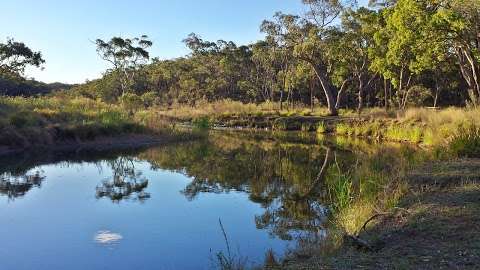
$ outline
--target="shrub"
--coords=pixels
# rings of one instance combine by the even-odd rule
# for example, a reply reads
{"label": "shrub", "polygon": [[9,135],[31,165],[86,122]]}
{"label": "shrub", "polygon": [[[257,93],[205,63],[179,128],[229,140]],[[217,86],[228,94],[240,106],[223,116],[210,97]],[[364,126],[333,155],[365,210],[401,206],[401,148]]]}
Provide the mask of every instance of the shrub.
{"label": "shrub", "polygon": [[30,126],[41,126],[42,122],[42,120],[39,115],[33,112],[23,111],[19,111],[21,112],[17,112],[10,116],[9,121],[9,123],[13,126],[17,128],[24,128]]}
{"label": "shrub", "polygon": [[125,93],[120,97],[120,101],[123,107],[131,113],[133,113],[140,109],[143,105],[143,101],[141,97],[135,94],[131,93]]}
{"label": "shrub", "polygon": [[145,107],[149,107],[154,106],[157,100],[158,94],[152,91],[151,91],[144,93],[141,97],[141,98]]}
{"label": "shrub", "polygon": [[211,127],[211,123],[209,118],[207,117],[200,117],[193,120],[192,124],[194,128],[194,129],[203,130],[207,130]]}

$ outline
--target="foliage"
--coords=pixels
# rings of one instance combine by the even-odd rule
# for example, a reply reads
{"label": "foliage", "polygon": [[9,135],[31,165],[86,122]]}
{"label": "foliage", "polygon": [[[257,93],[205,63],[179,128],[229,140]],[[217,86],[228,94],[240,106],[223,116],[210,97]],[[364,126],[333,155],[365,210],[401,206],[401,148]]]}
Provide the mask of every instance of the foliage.
{"label": "foliage", "polygon": [[23,75],[26,67],[29,66],[40,67],[45,61],[42,57],[42,53],[32,51],[28,46],[21,42],[17,42],[12,39],[8,39],[6,44],[0,43],[0,73],[6,73]]}
{"label": "foliage", "polygon": [[121,104],[125,109],[131,113],[135,112],[141,108],[144,104],[144,102],[141,97],[135,94],[131,93],[124,93],[119,99]]}
{"label": "foliage", "polygon": [[[359,112],[366,107],[383,106],[387,108],[393,105],[402,109],[412,106],[430,105],[439,106],[474,104],[480,100],[480,54],[478,47],[480,5],[476,0],[434,1],[420,0],[374,1],[372,7],[358,7],[354,1],[329,1],[303,0],[306,10],[303,14],[275,13],[272,19],[264,21],[259,28],[266,38],[252,44],[240,45],[225,40],[209,41],[194,33],[185,38],[184,42],[191,52],[188,56],[170,60],[151,59],[148,49],[153,45],[147,36],[132,38],[114,37],[107,41],[97,38],[96,43],[98,54],[111,65],[102,78],[76,86],[72,92],[77,95],[95,99],[99,98],[108,103],[116,103],[121,96],[127,93],[142,97],[144,106],[158,105],[167,108],[187,105],[194,107],[205,102],[218,102],[225,99],[243,103],[264,103],[275,104],[274,110],[283,111],[298,105],[309,106],[312,111],[316,105],[327,107],[326,113],[336,115],[341,108],[356,108]],[[9,40],[2,48],[3,58],[10,70],[22,71],[25,65],[39,66],[42,62],[41,55],[28,49],[26,45]],[[0,87],[19,89],[19,87],[0,83]],[[16,95],[22,91],[1,90],[9,94]],[[22,58],[10,57],[15,53]],[[16,81],[9,77],[8,81]]]}
{"label": "foliage", "polygon": [[106,42],[101,39],[97,39],[95,43],[97,47],[97,52],[101,58],[112,65],[110,72],[116,72],[122,91],[122,95],[127,93],[131,88],[138,71],[140,67],[148,61],[150,57],[147,49],[153,45],[146,35],[142,35],[141,37],[129,39],[129,38],[113,37],[110,41]]}
{"label": "foliage", "polygon": [[194,128],[200,130],[208,130],[211,126],[210,119],[207,117],[202,117],[194,119],[192,123]]}

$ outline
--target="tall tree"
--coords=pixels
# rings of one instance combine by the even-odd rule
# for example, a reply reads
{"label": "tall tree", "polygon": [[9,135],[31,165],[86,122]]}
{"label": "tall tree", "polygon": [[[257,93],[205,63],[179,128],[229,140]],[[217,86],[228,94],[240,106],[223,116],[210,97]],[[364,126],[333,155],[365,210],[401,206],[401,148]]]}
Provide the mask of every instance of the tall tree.
{"label": "tall tree", "polygon": [[109,71],[118,75],[121,88],[121,96],[131,90],[135,76],[142,66],[146,64],[150,58],[148,50],[153,44],[146,35],[142,35],[142,36],[130,39],[129,38],[113,37],[110,41],[106,42],[101,39],[96,39],[97,52],[102,59],[110,63],[112,67]]}
{"label": "tall tree", "polygon": [[323,0],[301,0],[310,9],[305,15],[305,20],[301,26],[296,28],[300,38],[294,48],[294,55],[300,59],[310,64],[315,72],[316,76],[320,83],[324,92],[326,98],[329,111],[331,115],[337,115],[336,100],[335,95],[337,91],[331,76],[333,63],[331,57],[327,54],[329,41],[332,37],[331,32],[332,25],[339,17],[345,8],[354,6],[355,1]]}
{"label": "tall tree", "polygon": [[377,13],[365,8],[361,8],[355,11],[350,9],[346,11],[342,17],[342,28],[343,34],[338,45],[333,49],[341,52],[337,57],[337,62],[342,62],[349,75],[353,77],[357,83],[357,90],[358,104],[357,109],[359,113],[364,108],[364,98],[366,89],[368,89],[376,77],[376,75],[369,70],[371,63],[368,52],[368,50],[372,47],[374,42],[373,38],[375,29],[373,26],[376,22]]}
{"label": "tall tree", "polygon": [[434,26],[436,31],[437,37],[443,39],[445,45],[454,50],[456,55],[461,72],[463,77],[471,90],[471,98],[480,104],[480,2],[477,0],[436,0],[434,6],[436,13],[434,19]]}

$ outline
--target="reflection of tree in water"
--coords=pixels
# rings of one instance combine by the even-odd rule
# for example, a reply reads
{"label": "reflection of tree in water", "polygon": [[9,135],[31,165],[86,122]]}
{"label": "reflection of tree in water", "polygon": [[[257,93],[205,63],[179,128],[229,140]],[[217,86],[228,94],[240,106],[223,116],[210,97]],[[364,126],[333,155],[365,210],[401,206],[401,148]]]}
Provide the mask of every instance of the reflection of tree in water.
{"label": "reflection of tree in water", "polygon": [[[319,200],[321,197],[319,193],[321,189],[322,181],[330,164],[332,152],[330,148],[324,147],[325,156],[316,176],[303,181],[296,188],[286,184],[281,188],[268,188],[266,189],[274,192],[265,193],[255,199],[258,201],[273,201],[265,206],[265,210],[264,214],[255,216],[255,221],[258,228],[263,229],[268,229],[272,234],[277,236],[284,240],[290,240],[295,239],[301,241],[317,241],[323,238],[325,233],[323,227],[327,214],[327,209]],[[293,170],[291,166],[287,166],[287,171]],[[312,175],[304,175],[307,177],[312,177]]]}
{"label": "reflection of tree in water", "polygon": [[42,182],[46,178],[43,175],[43,171],[36,171],[31,174],[26,173],[22,175],[15,175],[10,173],[6,173],[0,174],[0,194],[7,196],[11,200],[17,198],[22,197],[30,190],[35,187],[41,187]]}
{"label": "reflection of tree in water", "polygon": [[129,199],[136,200],[143,202],[150,197],[150,194],[144,191],[148,186],[148,180],[142,176],[142,172],[135,169],[134,162],[131,158],[121,157],[112,161],[108,161],[109,166],[112,168],[113,174],[113,178],[105,181],[96,188],[96,198],[108,198],[114,202],[118,202]]}
{"label": "reflection of tree in water", "polygon": [[283,239],[310,239],[322,237],[324,233],[322,226],[327,214],[326,208],[322,206],[318,192],[321,188],[323,175],[331,164],[330,159],[333,154],[330,149],[316,145],[308,145],[285,143],[274,141],[258,141],[250,140],[244,141],[229,137],[214,137],[208,142],[200,142],[152,150],[146,153],[141,157],[150,161],[154,167],[178,171],[192,177],[193,181],[181,192],[189,199],[193,201],[200,193],[221,193],[233,191],[239,191],[248,193],[251,200],[262,205],[265,210],[263,214],[256,216],[255,221],[258,228],[265,229],[271,233]]}

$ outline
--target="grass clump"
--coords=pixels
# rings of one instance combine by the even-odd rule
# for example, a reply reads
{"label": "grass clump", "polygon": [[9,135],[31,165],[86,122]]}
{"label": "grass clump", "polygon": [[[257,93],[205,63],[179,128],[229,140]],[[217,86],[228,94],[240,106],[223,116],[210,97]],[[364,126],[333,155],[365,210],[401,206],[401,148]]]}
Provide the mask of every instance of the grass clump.
{"label": "grass clump", "polygon": [[392,126],[389,126],[385,134],[385,138],[386,138],[393,141],[400,141],[398,142],[404,141],[414,143],[420,143],[422,140],[422,130],[417,126],[394,125],[390,125]]}
{"label": "grass clump", "polygon": [[339,135],[350,135],[351,133],[351,129],[349,125],[342,123],[340,123],[336,125],[336,134]]}
{"label": "grass clump", "polygon": [[323,134],[327,133],[327,127],[325,123],[326,122],[319,122],[317,125],[317,126],[316,130],[317,134]]}
{"label": "grass clump", "polygon": [[476,127],[472,127],[468,129],[462,129],[456,134],[452,137],[449,143],[451,152],[457,157],[478,158],[480,157],[480,128]]}

